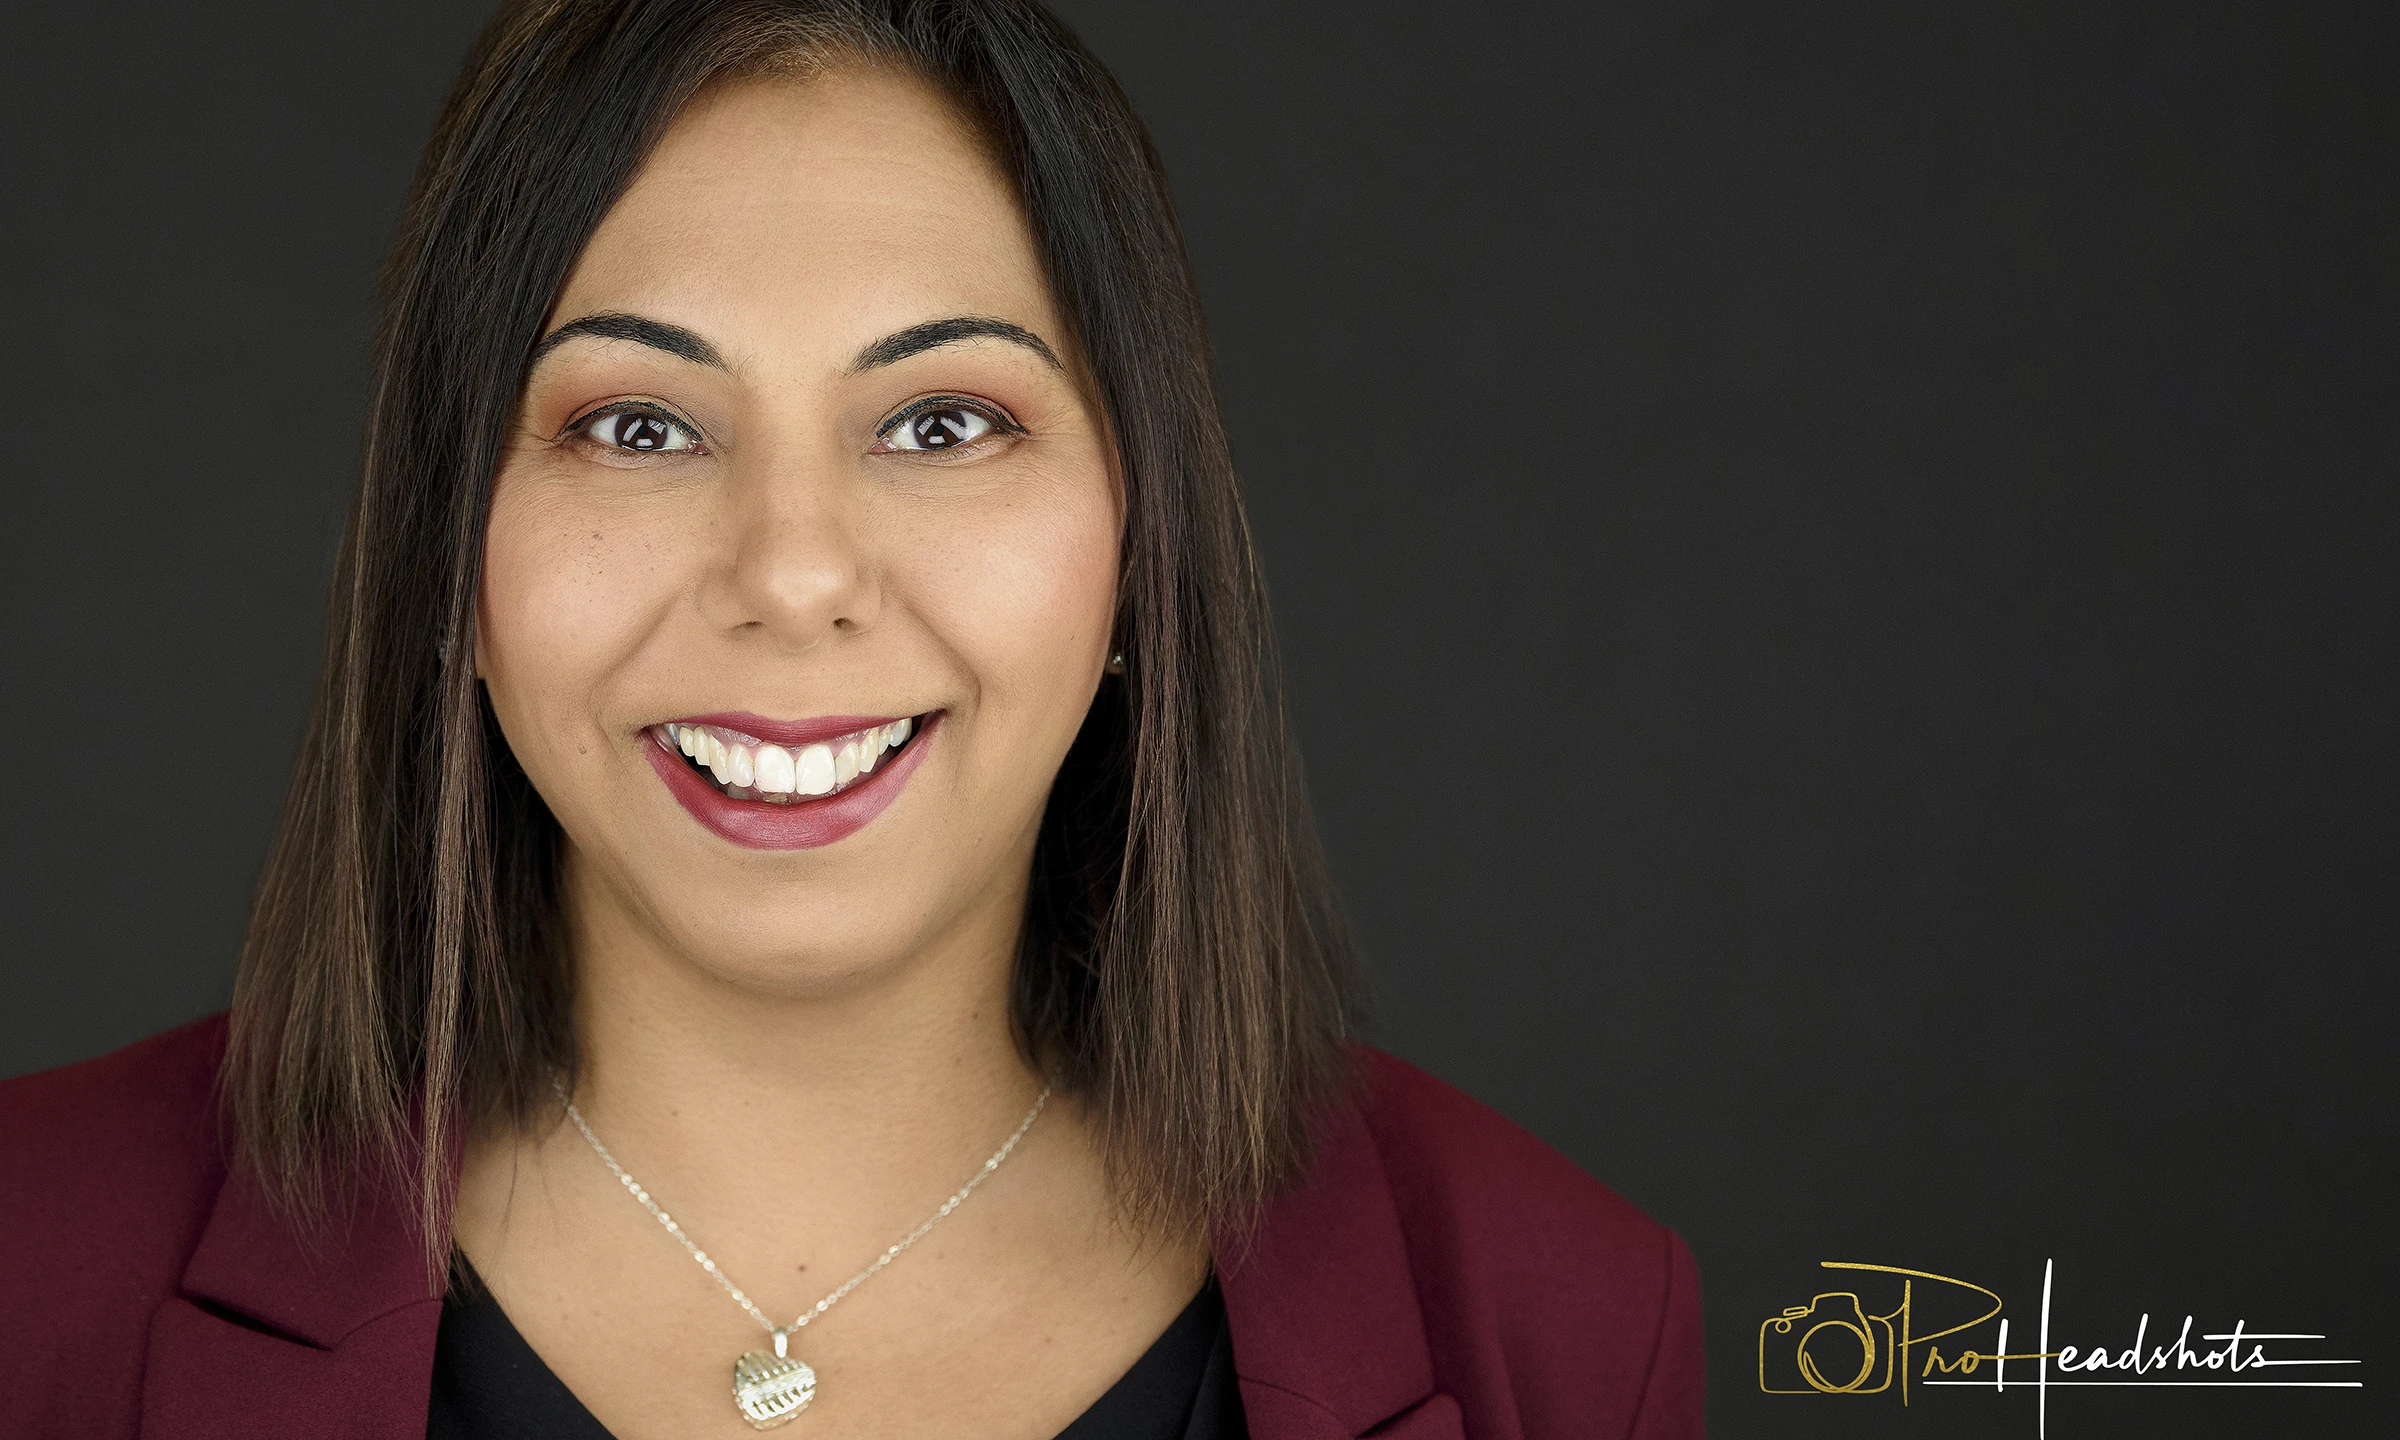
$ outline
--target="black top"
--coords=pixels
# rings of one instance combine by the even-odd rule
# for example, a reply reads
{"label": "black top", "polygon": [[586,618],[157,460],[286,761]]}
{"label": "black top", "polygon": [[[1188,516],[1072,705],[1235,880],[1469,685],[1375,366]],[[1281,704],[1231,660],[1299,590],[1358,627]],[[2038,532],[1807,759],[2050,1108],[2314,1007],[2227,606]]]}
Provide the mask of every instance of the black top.
{"label": "black top", "polygon": [[[524,1340],[485,1286],[473,1282],[454,1286],[444,1303],[436,1346],[427,1430],[428,1440],[612,1440],[608,1433]],[[1115,1384],[1061,1432],[1057,1440],[1248,1440],[1231,1357],[1228,1321],[1214,1276]]]}

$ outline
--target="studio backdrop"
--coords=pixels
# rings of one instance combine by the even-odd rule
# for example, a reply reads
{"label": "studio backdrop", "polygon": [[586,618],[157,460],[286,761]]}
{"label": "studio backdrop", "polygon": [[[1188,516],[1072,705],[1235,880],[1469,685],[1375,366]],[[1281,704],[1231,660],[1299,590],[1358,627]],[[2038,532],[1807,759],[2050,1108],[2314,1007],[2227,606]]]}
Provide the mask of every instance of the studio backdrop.
{"label": "studio backdrop", "polygon": [[[2394,1122],[2396,482],[2400,482],[2400,48],[2389,3],[2070,5],[1075,3],[1061,10],[1125,80],[1167,159],[1212,317],[1232,430],[1269,574],[1311,787],[1380,991],[1372,1038],[1507,1113],[1690,1240],[1705,1284],[1715,1434],[1866,1437],[2379,1436],[2394,1434]],[[482,0],[11,3],[0,26],[0,383],[8,504],[0,541],[6,715],[16,745],[0,830],[0,1074],[67,1064],[220,1007],[312,683],[331,551],[357,460],[369,289],[437,101],[483,12]]]}

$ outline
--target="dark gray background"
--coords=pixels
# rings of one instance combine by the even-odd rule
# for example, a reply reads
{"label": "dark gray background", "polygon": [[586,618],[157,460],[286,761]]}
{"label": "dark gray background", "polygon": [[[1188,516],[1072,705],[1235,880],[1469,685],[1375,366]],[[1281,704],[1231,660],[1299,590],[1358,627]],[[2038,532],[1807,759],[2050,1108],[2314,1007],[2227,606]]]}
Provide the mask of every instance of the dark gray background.
{"label": "dark gray background", "polygon": [[[1218,333],[1232,423],[1276,591],[1300,727],[1336,866],[1382,980],[1381,1041],[1502,1108],[1689,1237],[1706,1279],[1720,1435],[2031,1435],[2029,1396],[1764,1397],[1754,1381],[1759,1321],[1822,1288],[1819,1259],[1876,1260],[1973,1278],[2002,1291],[2026,1340],[2045,1258],[2059,1261],[2059,1325],[2121,1346],[2135,1317],[2329,1333],[2369,1390],[2053,1394],[2056,1436],[2388,1434],[2393,1264],[2394,651],[2399,65],[2390,4],[2078,6],[1084,4],[1064,7],[1145,108],[1173,172]],[[0,385],[10,506],[0,551],[6,713],[18,738],[0,872],[0,1074],[74,1061],[219,1006],[309,690],[331,549],[355,462],[368,286],[436,100],[484,7],[477,3],[142,3],[0,11]]]}

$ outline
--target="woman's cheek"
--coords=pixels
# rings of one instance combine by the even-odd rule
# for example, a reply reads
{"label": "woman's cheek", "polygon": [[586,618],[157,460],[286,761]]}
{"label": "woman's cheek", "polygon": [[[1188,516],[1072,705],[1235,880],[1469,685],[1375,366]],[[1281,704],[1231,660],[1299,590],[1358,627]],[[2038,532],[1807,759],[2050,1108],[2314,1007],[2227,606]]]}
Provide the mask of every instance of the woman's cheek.
{"label": "woman's cheek", "polygon": [[[525,500],[512,498],[506,485],[495,502],[487,530],[479,607],[489,682],[497,692],[507,692],[512,710],[527,682],[535,679],[525,668],[544,655],[555,632],[571,632],[574,627],[559,621],[556,597],[544,593],[557,588],[560,567],[552,553],[560,547],[559,524],[541,525]],[[495,692],[496,705],[504,697]]]}
{"label": "woman's cheek", "polygon": [[553,495],[503,492],[495,504],[487,534],[480,615],[485,626],[486,678],[501,718],[550,715],[552,725],[597,717],[562,713],[588,704],[639,613],[651,558],[629,517],[589,515]]}
{"label": "woman's cheek", "polygon": [[977,673],[987,697],[1063,713],[1055,716],[1024,715],[1022,721],[1040,729],[1066,725],[1069,737],[1089,700],[1086,688],[1113,618],[1117,580],[1117,518],[1108,490],[1096,483],[1058,487],[990,515],[973,533],[930,548],[913,588],[946,618],[944,625]]}

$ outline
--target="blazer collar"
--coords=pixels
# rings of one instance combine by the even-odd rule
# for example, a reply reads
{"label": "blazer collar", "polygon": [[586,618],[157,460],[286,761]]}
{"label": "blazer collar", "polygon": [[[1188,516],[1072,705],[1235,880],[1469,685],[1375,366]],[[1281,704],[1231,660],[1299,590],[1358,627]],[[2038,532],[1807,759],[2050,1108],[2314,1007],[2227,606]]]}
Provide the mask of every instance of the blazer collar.
{"label": "blazer collar", "polygon": [[413,1208],[386,1187],[360,1187],[316,1228],[300,1231],[278,1212],[246,1167],[236,1167],[220,1191],[206,1227],[182,1277],[184,1297],[233,1312],[269,1330],[322,1349],[332,1349],[360,1327],[405,1306],[441,1299],[441,1287],[429,1268]]}
{"label": "blazer collar", "polygon": [[297,1230],[272,1206],[260,1185],[238,1167],[224,1181],[182,1277],[181,1294],[162,1303],[150,1318],[141,1401],[141,1434],[185,1440],[246,1440],[253,1436],[339,1434],[362,1440],[405,1440],[423,1435],[441,1307],[439,1282],[429,1271],[412,1207],[401,1196],[360,1186],[318,1226]]}
{"label": "blazer collar", "polygon": [[1359,1435],[1425,1403],[1435,1390],[1431,1356],[1398,1212],[1358,1099],[1335,1109],[1316,1134],[1317,1147],[1307,1183],[1268,1202],[1249,1234],[1221,1236],[1218,1269],[1250,1433],[1264,1439]]}

